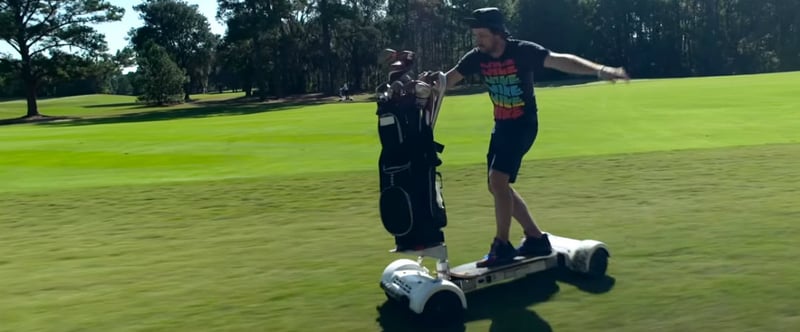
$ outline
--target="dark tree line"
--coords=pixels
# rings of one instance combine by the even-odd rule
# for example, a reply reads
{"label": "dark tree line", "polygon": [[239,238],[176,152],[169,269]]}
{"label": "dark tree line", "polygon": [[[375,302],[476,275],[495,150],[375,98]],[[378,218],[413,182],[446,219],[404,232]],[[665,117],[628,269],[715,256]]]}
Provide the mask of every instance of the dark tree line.
{"label": "dark tree line", "polygon": [[[535,41],[555,51],[573,53],[614,66],[625,66],[635,78],[719,75],[800,70],[800,0],[391,0],[218,0],[216,17],[206,17],[182,0],[146,0],[134,8],[146,24],[131,31],[131,48],[112,56],[62,54],[58,52],[38,52],[35,57],[23,54],[22,46],[44,34],[45,47],[65,41],[99,51],[101,42],[83,26],[88,22],[118,19],[119,10],[101,1],[61,1],[1,0],[0,7],[0,37],[18,47],[23,60],[5,55],[0,63],[0,97],[23,96],[33,88],[36,95],[52,95],[90,92],[132,94],[162,103],[189,100],[191,94],[235,89],[262,99],[317,92],[333,95],[345,81],[356,91],[371,91],[384,77],[376,57],[383,48],[414,49],[419,56],[418,69],[448,69],[473,45],[468,28],[460,21],[474,9],[486,6],[501,7],[509,19],[509,27],[516,37]],[[222,37],[211,34],[208,21],[217,19],[225,23],[228,29]],[[79,8],[86,14],[70,26],[66,8]],[[121,66],[134,63],[140,66],[138,73],[120,75]],[[58,11],[62,21],[45,19],[61,3],[67,3]],[[50,76],[48,69],[71,67],[77,69]],[[550,80],[563,78],[563,74],[548,71],[542,78]],[[167,97],[147,96],[147,91],[171,91]],[[41,12],[35,19],[24,22],[32,9]],[[35,86],[29,79],[34,72],[38,74]],[[166,70],[163,76],[153,70]],[[74,84],[91,80],[92,84]]]}
{"label": "dark tree line", "polygon": [[[226,57],[227,63],[216,62],[211,84],[229,88],[240,88],[266,97],[315,92],[335,93],[335,89],[345,81],[358,90],[370,90],[384,78],[376,59],[380,50],[387,47],[415,50],[419,56],[418,69],[449,69],[472,45],[471,35],[460,19],[469,16],[473,9],[485,6],[498,6],[508,15],[510,28],[517,37],[532,40],[556,51],[575,53],[609,64],[624,66],[637,78],[738,74],[794,70],[800,69],[800,0],[449,0],[332,0],[286,1],[264,0],[220,0],[219,17],[227,21],[229,30],[217,51],[236,50],[237,57]],[[559,79],[564,75],[548,71],[544,79]]]}

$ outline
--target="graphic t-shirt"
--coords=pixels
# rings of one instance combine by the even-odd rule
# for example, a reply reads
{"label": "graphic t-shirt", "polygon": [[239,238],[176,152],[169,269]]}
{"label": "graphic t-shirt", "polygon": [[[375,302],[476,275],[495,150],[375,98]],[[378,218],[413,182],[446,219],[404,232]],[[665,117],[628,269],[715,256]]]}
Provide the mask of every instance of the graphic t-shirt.
{"label": "graphic t-shirt", "polygon": [[549,50],[533,42],[513,39],[509,39],[504,53],[498,58],[494,58],[476,48],[465,54],[456,66],[456,70],[464,76],[476,74],[482,75],[484,83],[488,89],[490,97],[494,105],[494,118],[498,123],[519,120],[536,120],[537,107],[534,91],[534,71],[543,69],[544,60],[549,54]]}

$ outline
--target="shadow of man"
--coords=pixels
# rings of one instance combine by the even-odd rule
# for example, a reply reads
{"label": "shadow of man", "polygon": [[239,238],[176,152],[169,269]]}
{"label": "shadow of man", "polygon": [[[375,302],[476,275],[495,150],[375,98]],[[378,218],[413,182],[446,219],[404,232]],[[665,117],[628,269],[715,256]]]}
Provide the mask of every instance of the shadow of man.
{"label": "shadow of man", "polygon": [[463,320],[445,326],[446,317],[432,321],[424,321],[407,308],[394,301],[388,300],[376,308],[379,316],[376,320],[384,332],[426,331],[461,332],[466,330],[466,323],[482,320],[491,320],[490,332],[524,331],[529,332],[552,331],[551,326],[535,312],[527,309],[533,305],[547,301],[560,290],[558,282],[570,284],[583,291],[593,294],[601,294],[610,291],[615,283],[615,278],[607,276],[593,280],[567,271],[555,270],[532,275],[522,279],[505,283],[468,293],[467,298],[468,308]]}

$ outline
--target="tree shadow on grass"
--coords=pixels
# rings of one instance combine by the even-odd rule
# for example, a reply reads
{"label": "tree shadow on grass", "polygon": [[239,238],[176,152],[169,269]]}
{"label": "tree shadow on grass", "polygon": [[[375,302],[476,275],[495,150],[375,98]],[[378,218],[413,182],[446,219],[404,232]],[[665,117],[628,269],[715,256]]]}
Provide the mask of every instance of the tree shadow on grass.
{"label": "tree shadow on grass", "polygon": [[533,311],[527,310],[530,306],[550,300],[560,289],[558,282],[569,284],[587,293],[598,294],[609,292],[615,284],[615,278],[608,276],[596,279],[590,279],[564,270],[555,270],[532,275],[522,279],[505,283],[466,294],[468,307],[463,321],[443,326],[444,317],[434,322],[425,321],[398,302],[389,300],[377,307],[378,316],[376,320],[384,332],[433,331],[462,332],[466,330],[466,323],[487,319],[491,321],[490,332],[519,331],[554,331],[549,323]]}
{"label": "tree shadow on grass", "polygon": [[[41,123],[40,125],[57,126],[76,126],[106,124],[141,122],[159,121],[181,119],[244,115],[301,108],[307,106],[329,103],[331,101],[324,99],[301,99],[289,101],[259,102],[241,98],[218,101],[204,101],[192,102],[189,106],[185,104],[152,109],[147,111],[117,114],[108,116],[85,118],[79,118],[66,121]],[[134,106],[129,109],[149,108],[135,103],[122,103],[118,104],[92,105],[86,107],[93,108]]]}
{"label": "tree shadow on grass", "polygon": [[79,119],[75,117],[60,116],[56,116],[38,115],[36,116],[24,116],[16,118],[0,119],[0,126],[14,125],[29,124],[38,124],[51,123],[61,121],[69,121]]}
{"label": "tree shadow on grass", "polygon": [[132,102],[126,102],[124,103],[99,104],[88,105],[82,106],[85,108],[120,108],[124,107],[130,109],[139,109],[146,108],[150,107],[142,103]]}

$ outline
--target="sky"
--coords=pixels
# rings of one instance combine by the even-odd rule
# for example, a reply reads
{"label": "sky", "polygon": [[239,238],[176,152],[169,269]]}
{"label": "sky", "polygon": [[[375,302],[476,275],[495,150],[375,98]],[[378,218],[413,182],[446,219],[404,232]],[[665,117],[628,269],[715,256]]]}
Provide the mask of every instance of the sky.
{"label": "sky", "polygon": [[[105,35],[111,55],[128,44],[126,39],[128,31],[132,28],[140,27],[144,23],[139,17],[139,13],[132,9],[134,6],[140,4],[143,0],[109,0],[111,4],[125,9],[125,14],[121,21],[100,24],[94,26],[96,30]],[[200,12],[207,17],[212,33],[222,35],[225,31],[225,25],[219,22],[215,19],[217,4],[217,0],[183,0],[190,5],[197,4]],[[16,51],[4,41],[0,41],[0,52],[10,54],[16,58]]]}

